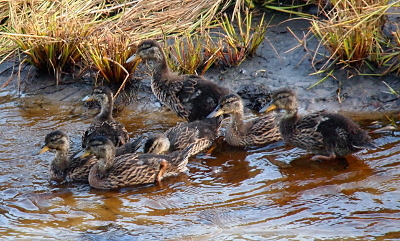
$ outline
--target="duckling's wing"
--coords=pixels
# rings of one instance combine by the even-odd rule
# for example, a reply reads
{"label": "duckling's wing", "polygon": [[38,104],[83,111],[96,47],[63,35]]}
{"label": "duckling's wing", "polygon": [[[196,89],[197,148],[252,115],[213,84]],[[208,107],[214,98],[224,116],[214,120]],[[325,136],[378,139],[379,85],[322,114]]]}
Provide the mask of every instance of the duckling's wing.
{"label": "duckling's wing", "polygon": [[112,183],[120,187],[141,184],[151,183],[155,182],[158,172],[160,171],[162,158],[158,158],[153,154],[127,154],[115,158],[115,162],[111,169],[110,169],[106,178]]}
{"label": "duckling's wing", "polygon": [[322,112],[315,112],[302,117],[296,122],[294,128],[293,132],[293,136],[290,140],[294,145],[311,151],[316,150],[320,150],[324,149],[324,140],[323,133],[321,133],[321,128],[324,128],[325,123],[329,118],[322,115]]}
{"label": "duckling's wing", "polygon": [[194,87],[195,83],[191,81],[187,81],[179,80],[181,81],[177,81],[170,83],[167,84],[169,85],[165,85],[166,95],[164,98],[163,96],[157,97],[161,100],[165,100],[165,104],[175,113],[180,117],[186,119],[184,120],[189,120],[189,112],[185,107],[183,103],[188,101],[190,99],[193,89],[194,91],[193,85]]}
{"label": "duckling's wing", "polygon": [[259,118],[254,119],[246,124],[248,129],[247,128],[247,132],[243,138],[246,140],[244,141],[248,143],[259,144],[264,144],[270,142],[277,141],[281,139],[281,135],[280,134],[279,129],[275,120],[275,117],[271,115],[267,115]]}
{"label": "duckling's wing", "polygon": [[97,158],[93,156],[89,156],[81,158],[74,158],[74,157],[77,153],[76,151],[69,159],[69,163],[68,167],[66,171],[66,178],[65,178],[67,182],[88,182],[88,177],[90,169],[98,162]]}
{"label": "duckling's wing", "polygon": [[197,85],[199,80],[203,78],[201,76],[193,75],[184,75],[184,80],[182,83],[182,87],[180,91],[177,94],[182,103],[186,103],[191,101],[198,96],[195,95]]}
{"label": "duckling's wing", "polygon": [[202,120],[206,118],[208,114],[212,112],[217,105],[221,97],[229,93],[228,89],[220,86],[209,80],[197,75],[182,75],[172,83],[169,83],[169,94],[171,97],[169,104],[171,109],[179,116],[184,118],[189,121]]}
{"label": "duckling's wing", "polygon": [[366,147],[370,147],[371,139],[368,135],[366,131],[360,129],[358,125],[350,119],[343,116],[339,114],[331,113],[324,113],[323,116],[325,121],[320,123],[318,130],[322,135],[327,146],[337,147],[342,149],[346,148],[355,151]]}
{"label": "duckling's wing", "polygon": [[252,120],[250,128],[248,132],[249,134],[260,135],[264,134],[264,133],[269,131],[279,133],[279,131],[274,116],[270,115],[268,115]]}
{"label": "duckling's wing", "polygon": [[117,147],[122,145],[129,141],[129,136],[127,131],[123,124],[118,121],[114,120],[112,121],[95,122],[90,125],[90,126],[85,132],[82,137],[82,148],[86,148],[87,143],[92,137],[99,136],[105,136],[109,138],[113,143]]}
{"label": "duckling's wing", "polygon": [[188,126],[188,123],[182,123],[169,129],[165,132],[165,134],[170,141],[170,150],[173,151],[182,150],[189,145],[194,142],[195,142],[198,137],[199,133],[198,129],[196,128],[192,128]]}

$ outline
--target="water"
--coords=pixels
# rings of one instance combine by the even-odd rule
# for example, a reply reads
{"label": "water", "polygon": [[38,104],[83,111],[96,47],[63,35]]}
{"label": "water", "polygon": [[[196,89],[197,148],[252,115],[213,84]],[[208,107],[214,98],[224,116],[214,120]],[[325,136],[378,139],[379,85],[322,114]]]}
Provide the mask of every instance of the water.
{"label": "water", "polygon": [[[333,163],[310,161],[310,156],[300,149],[286,146],[282,141],[266,147],[242,149],[221,145],[208,157],[201,155],[191,159],[188,166],[191,171],[164,180],[161,186],[148,185],[111,191],[102,191],[91,188],[86,184],[56,184],[48,181],[47,167],[54,154],[49,152],[36,156],[30,155],[43,144],[44,136],[52,130],[61,129],[70,135],[73,152],[79,147],[83,130],[88,127],[94,112],[85,113],[80,103],[71,105],[43,99],[31,104],[29,97],[19,99],[9,92],[0,90],[0,150],[2,167],[0,171],[0,234],[3,240],[212,240],[387,240],[400,238],[400,131],[393,131],[371,135],[378,145],[379,149],[361,151],[347,158],[347,163],[339,160]],[[147,136],[156,131],[163,131],[180,121],[172,113],[161,110],[154,112],[140,112],[128,107],[115,117],[125,124],[132,138],[141,134]],[[372,120],[359,121],[363,128],[370,131],[389,124],[384,118],[372,125]]]}

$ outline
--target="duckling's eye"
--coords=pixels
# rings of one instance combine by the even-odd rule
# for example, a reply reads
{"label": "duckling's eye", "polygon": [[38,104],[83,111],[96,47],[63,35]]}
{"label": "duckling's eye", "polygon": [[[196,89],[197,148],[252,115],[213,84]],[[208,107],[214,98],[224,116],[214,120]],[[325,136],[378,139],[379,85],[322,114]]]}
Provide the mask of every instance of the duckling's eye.
{"label": "duckling's eye", "polygon": [[139,49],[143,50],[148,49],[152,46],[148,44],[146,44],[141,46],[140,47]]}
{"label": "duckling's eye", "polygon": [[93,141],[89,144],[91,144],[91,146],[98,146],[102,145],[102,142],[98,141]]}

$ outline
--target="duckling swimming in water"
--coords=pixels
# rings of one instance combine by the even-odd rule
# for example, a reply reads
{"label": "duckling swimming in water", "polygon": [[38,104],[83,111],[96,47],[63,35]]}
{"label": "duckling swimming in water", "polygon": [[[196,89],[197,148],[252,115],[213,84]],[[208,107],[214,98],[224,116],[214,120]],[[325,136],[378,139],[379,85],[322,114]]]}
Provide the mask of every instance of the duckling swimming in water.
{"label": "duckling swimming in water", "polygon": [[281,140],[281,137],[275,116],[273,115],[268,115],[256,118],[245,123],[244,124],[243,102],[239,95],[235,94],[228,94],[221,99],[221,101],[214,111],[209,114],[208,118],[216,117],[225,114],[230,115],[230,122],[226,130],[226,141],[229,145],[241,147],[256,145],[262,145]]}
{"label": "duckling swimming in water", "polygon": [[309,114],[302,116],[298,116],[298,101],[295,92],[287,88],[283,88],[275,91],[273,94],[271,103],[260,110],[260,112],[267,111],[271,111],[275,109],[281,109],[285,111],[279,123],[279,128],[284,141],[290,145],[302,148],[312,153],[316,154],[311,160],[331,160],[337,157],[343,157],[365,148],[376,148],[367,132],[359,128],[358,125],[351,120],[339,114],[322,111]]}
{"label": "duckling swimming in water", "polygon": [[111,91],[109,87],[105,86],[99,86],[95,87],[91,95],[84,98],[83,101],[90,101],[94,100],[99,102],[101,107],[100,113],[95,117],[90,126],[85,132],[82,137],[82,148],[85,148],[88,140],[93,137],[98,136],[106,136],[113,142],[116,147],[122,146],[129,141],[129,136],[127,131],[123,124],[113,118],[112,114],[113,106],[113,96]]}
{"label": "duckling swimming in water", "polygon": [[171,153],[175,151],[181,151],[188,146],[192,144],[196,144],[192,149],[191,155],[195,155],[211,147],[214,141],[218,138],[220,134],[219,130],[223,119],[218,119],[218,122],[208,122],[207,120],[201,121],[197,121],[186,123],[181,123],[169,129],[163,133],[158,133],[153,135],[146,140],[144,147],[144,152],[147,153],[166,154]]}
{"label": "duckling swimming in water", "polygon": [[115,157],[115,148],[111,141],[107,138],[102,136],[92,138],[88,141],[88,145],[85,151],[76,156],[84,157],[88,155],[94,155],[100,160],[90,169],[88,181],[91,186],[100,189],[112,189],[125,187],[134,185],[160,182],[163,178],[183,172],[187,170],[186,165],[192,149],[194,145],[190,145],[181,152],[175,152],[170,155],[144,154],[127,154]]}

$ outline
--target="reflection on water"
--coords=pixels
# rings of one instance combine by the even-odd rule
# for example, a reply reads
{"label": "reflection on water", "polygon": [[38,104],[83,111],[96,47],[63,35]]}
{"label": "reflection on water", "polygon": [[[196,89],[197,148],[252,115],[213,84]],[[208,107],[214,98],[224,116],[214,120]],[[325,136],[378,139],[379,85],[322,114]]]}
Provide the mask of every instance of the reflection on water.
{"label": "reflection on water", "polygon": [[[148,185],[112,191],[95,190],[84,184],[56,184],[47,182],[47,166],[54,154],[48,153],[34,157],[30,156],[43,142],[44,137],[50,130],[59,129],[66,131],[71,136],[73,152],[79,147],[82,132],[89,124],[95,112],[86,113],[79,103],[75,106],[63,103],[56,103],[45,100],[32,104],[27,96],[25,100],[13,98],[9,93],[2,91],[0,97],[0,150],[2,166],[0,170],[0,232],[2,239],[34,239],[113,240],[270,240],[299,239],[303,240],[326,239],[392,239],[400,237],[400,132],[394,131],[372,135],[380,149],[362,151],[348,157],[346,161],[338,160],[333,163],[310,161],[310,157],[302,149],[287,147],[283,141],[268,146],[244,149],[234,148],[222,144],[209,156],[200,155],[190,160],[188,173],[166,179],[161,186]],[[116,116],[126,126],[132,137],[142,134],[146,137],[156,131],[162,131],[180,121],[171,113],[160,109],[157,113],[137,113],[131,109],[126,109]],[[369,130],[376,127],[367,126],[371,121],[363,121],[363,128]],[[380,124],[387,125],[383,120]]]}

